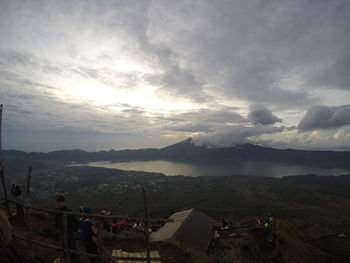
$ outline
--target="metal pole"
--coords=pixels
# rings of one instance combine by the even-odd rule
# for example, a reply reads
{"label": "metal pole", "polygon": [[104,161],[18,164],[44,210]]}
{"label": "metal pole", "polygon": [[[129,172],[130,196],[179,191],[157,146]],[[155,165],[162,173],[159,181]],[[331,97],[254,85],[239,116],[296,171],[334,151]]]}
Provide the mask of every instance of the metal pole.
{"label": "metal pole", "polygon": [[1,180],[3,188],[4,193],[5,203],[7,210],[9,218],[10,221],[11,219],[11,217],[9,205],[7,193],[5,180],[4,173],[3,159],[2,152],[2,118],[3,106],[1,103],[0,108],[0,172]]}
{"label": "metal pole", "polygon": [[142,188],[143,192],[144,203],[145,219],[145,235],[147,247],[147,262],[149,263],[151,262],[150,257],[150,244],[149,239],[148,220],[148,208],[147,197],[146,192],[144,188]]}

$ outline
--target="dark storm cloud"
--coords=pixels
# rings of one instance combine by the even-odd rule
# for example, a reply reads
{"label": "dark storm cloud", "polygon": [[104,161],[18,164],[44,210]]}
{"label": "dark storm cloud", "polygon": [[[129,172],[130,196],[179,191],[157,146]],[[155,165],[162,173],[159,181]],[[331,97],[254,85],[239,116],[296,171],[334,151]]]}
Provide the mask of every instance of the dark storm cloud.
{"label": "dark storm cloud", "polygon": [[269,109],[262,105],[251,105],[248,115],[249,120],[254,124],[260,124],[264,125],[273,124],[277,122],[282,122],[282,119],[281,119],[274,115],[272,113]]}
{"label": "dark storm cloud", "polygon": [[325,129],[341,127],[350,124],[350,105],[347,105],[335,107],[330,107],[319,105],[321,106],[316,106],[312,107],[308,110],[303,118],[299,123],[298,127],[300,131],[307,131],[321,129]]}

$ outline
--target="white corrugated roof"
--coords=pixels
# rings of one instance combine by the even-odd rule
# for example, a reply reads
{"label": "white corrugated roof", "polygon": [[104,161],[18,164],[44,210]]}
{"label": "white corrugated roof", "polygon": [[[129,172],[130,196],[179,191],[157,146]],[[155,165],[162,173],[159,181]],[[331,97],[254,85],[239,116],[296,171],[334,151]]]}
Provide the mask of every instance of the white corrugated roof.
{"label": "white corrugated roof", "polygon": [[193,209],[189,209],[184,211],[178,212],[172,215],[169,219],[174,221],[167,223],[156,232],[151,233],[150,237],[152,241],[161,241],[166,240],[171,238],[181,226],[188,216],[192,213]]}

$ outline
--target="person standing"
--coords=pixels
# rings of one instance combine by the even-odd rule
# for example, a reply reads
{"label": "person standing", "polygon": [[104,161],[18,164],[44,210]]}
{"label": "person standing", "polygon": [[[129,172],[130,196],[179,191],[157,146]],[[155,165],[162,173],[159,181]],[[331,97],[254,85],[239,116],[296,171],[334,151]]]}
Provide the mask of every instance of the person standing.
{"label": "person standing", "polygon": [[228,224],[228,223],[225,218],[224,216],[222,219],[222,229],[226,229],[226,227]]}
{"label": "person standing", "polygon": [[15,193],[15,184],[12,184],[11,187],[11,192],[10,190],[11,195],[14,195]]}
{"label": "person standing", "polygon": [[[81,206],[80,208],[80,212],[85,214],[81,217],[80,223],[80,227],[81,231],[80,232],[75,238],[77,240],[81,240],[84,242],[85,248],[87,253],[92,254],[97,254],[97,246],[95,241],[94,240],[94,228],[95,230],[94,224],[90,217],[86,214],[92,214],[92,211],[90,207],[86,206]],[[96,258],[89,258],[89,259],[91,263],[95,263],[97,262]]]}
{"label": "person standing", "polygon": [[16,205],[17,215],[19,218],[24,219],[23,201],[22,191],[21,190],[19,185],[16,185],[12,184],[11,190],[11,194],[14,198],[15,202],[16,200]]}
{"label": "person standing", "polygon": [[[77,221],[74,215],[68,215],[67,218],[67,248],[71,250],[77,250],[76,242],[75,241],[74,236],[74,232],[77,232],[77,225],[78,227]],[[68,207],[65,204],[66,201],[64,196],[60,195],[56,200],[57,202],[57,206],[56,210],[60,211],[71,212],[73,211]],[[63,218],[63,214],[56,214],[55,217],[55,227],[61,231],[63,233],[64,229]],[[77,260],[77,256],[74,254],[70,254],[71,260],[74,262],[78,261]]]}

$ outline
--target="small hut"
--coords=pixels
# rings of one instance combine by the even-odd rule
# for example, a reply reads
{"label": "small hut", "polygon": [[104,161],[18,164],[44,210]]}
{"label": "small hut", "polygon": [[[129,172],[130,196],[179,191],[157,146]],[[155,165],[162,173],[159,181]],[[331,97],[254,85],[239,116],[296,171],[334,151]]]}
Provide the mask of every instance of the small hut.
{"label": "small hut", "polygon": [[150,237],[152,241],[163,241],[171,239],[175,240],[188,247],[200,250],[207,250],[211,236],[214,220],[208,216],[194,209],[190,209],[184,211],[178,212],[169,217],[169,221],[162,227],[157,231],[152,233]]}

